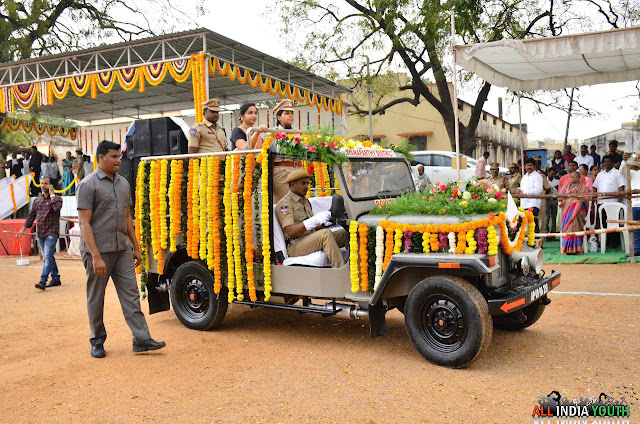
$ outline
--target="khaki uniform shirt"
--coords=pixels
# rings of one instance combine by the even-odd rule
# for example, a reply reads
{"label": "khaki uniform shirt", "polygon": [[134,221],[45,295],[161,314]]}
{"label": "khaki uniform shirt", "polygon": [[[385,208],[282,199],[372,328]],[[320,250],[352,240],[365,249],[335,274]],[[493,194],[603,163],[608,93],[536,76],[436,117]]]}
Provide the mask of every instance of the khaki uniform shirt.
{"label": "khaki uniform shirt", "polygon": [[488,178],[488,182],[491,184],[495,184],[496,185],[501,189],[505,188],[505,178],[502,176],[498,175],[498,176],[494,178],[492,177]]}
{"label": "khaki uniform shirt", "polygon": [[511,194],[515,194],[520,185],[522,177],[518,172],[515,176],[512,176],[507,179],[507,188]]}
{"label": "khaki uniform shirt", "polygon": [[227,143],[226,136],[222,128],[218,126],[215,126],[210,122],[204,119],[203,122],[197,124],[192,127],[189,134],[188,147],[194,147],[198,148],[198,153],[209,153],[227,151]]}
{"label": "khaki uniform shirt", "polygon": [[[290,191],[277,203],[276,210],[276,215],[281,227],[282,228],[286,238],[291,238],[291,236],[287,234],[285,228],[291,225],[297,224],[313,216],[313,213],[311,205],[308,199]],[[307,230],[306,232],[297,238],[303,237],[313,232],[315,230]]]}
{"label": "khaki uniform shirt", "polygon": [[[77,186],[77,208],[93,211],[90,223],[98,250],[102,253],[123,251],[133,248],[127,232],[127,213],[132,203],[129,184],[126,179],[119,174],[115,174],[113,182],[99,167],[89,175]],[[81,239],[81,251],[90,253],[86,243]]]}

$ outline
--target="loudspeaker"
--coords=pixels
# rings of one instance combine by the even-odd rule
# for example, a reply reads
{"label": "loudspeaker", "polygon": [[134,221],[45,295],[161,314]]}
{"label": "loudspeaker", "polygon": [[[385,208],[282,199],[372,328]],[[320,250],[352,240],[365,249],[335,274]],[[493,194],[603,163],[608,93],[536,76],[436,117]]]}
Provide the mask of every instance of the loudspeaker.
{"label": "loudspeaker", "polygon": [[126,156],[129,159],[133,159],[135,156],[135,134],[133,135],[128,135],[125,137],[125,141],[127,149]]}
{"label": "loudspeaker", "polygon": [[151,148],[153,156],[166,155],[170,154],[169,137],[169,133],[159,133],[161,134],[152,133],[155,134],[151,138]]}
{"label": "loudspeaker", "polygon": [[134,147],[134,157],[141,157],[148,156],[152,155],[151,123],[150,120],[135,120],[135,131],[134,138],[135,136]]}
{"label": "loudspeaker", "polygon": [[174,130],[169,132],[169,139],[170,153],[171,155],[186,154],[188,151],[188,147],[187,140],[182,130],[178,129],[179,130]]}

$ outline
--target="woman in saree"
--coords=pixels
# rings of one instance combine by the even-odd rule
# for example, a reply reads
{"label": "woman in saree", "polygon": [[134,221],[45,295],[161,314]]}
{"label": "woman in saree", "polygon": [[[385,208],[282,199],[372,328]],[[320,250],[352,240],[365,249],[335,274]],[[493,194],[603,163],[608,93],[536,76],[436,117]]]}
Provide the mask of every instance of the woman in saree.
{"label": "woman in saree", "polygon": [[[561,233],[571,233],[583,231],[586,223],[586,200],[575,197],[564,198],[561,204],[561,213],[562,217],[561,224]],[[563,236],[561,240],[561,254],[583,254],[583,236]],[[562,189],[561,194],[574,195],[579,195],[589,193],[588,188],[580,182],[580,177],[579,173],[574,171],[570,175],[570,182]]]}
{"label": "woman in saree", "polygon": [[[62,189],[64,189],[71,184],[74,179],[74,176],[72,170],[73,163],[73,159],[71,155],[71,152],[67,151],[66,154],[66,158],[62,160],[63,172],[63,178]],[[73,195],[75,191],[73,187],[63,194],[65,195]]]}

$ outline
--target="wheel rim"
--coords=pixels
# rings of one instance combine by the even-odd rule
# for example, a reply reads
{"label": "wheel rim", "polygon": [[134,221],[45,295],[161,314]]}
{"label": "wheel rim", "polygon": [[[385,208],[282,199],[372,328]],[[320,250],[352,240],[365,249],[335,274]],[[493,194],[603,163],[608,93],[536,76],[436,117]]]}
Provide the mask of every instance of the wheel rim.
{"label": "wheel rim", "polygon": [[428,297],[422,306],[419,317],[419,323],[421,334],[429,346],[436,350],[443,352],[451,352],[460,348],[464,342],[467,333],[467,329],[461,309],[455,301],[446,295],[433,295]]}
{"label": "wheel rim", "polygon": [[179,306],[182,312],[190,318],[195,320],[203,318],[208,312],[210,304],[210,295],[203,281],[199,279],[197,275],[187,275],[180,283],[180,287],[178,291],[179,297]]}

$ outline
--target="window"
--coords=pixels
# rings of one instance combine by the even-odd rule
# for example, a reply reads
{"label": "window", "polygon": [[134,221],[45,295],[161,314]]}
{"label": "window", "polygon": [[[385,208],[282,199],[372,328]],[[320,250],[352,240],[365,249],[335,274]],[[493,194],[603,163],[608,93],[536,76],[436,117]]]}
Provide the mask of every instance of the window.
{"label": "window", "polygon": [[486,121],[487,121],[487,113],[483,113],[483,120]]}
{"label": "window", "polygon": [[412,166],[416,166],[420,164],[424,165],[425,166],[430,166],[432,162],[432,157],[434,156],[430,154],[426,155],[413,155],[413,160],[411,164]]}
{"label": "window", "polygon": [[503,121],[501,125],[504,130],[505,128],[505,122]]}
{"label": "window", "polygon": [[496,125],[497,125],[497,120],[494,116],[493,120],[493,124]]}
{"label": "window", "polygon": [[349,162],[342,165],[342,173],[346,182],[348,194],[351,198],[357,201],[386,197],[396,197],[406,192],[415,190],[409,168],[404,159],[375,160],[371,159],[356,159],[352,158]]}
{"label": "window", "polygon": [[432,166],[438,166],[451,167],[452,165],[452,159],[450,156],[438,155],[433,155],[432,160]]}
{"label": "window", "polygon": [[412,135],[414,136],[409,136],[409,140],[412,145],[416,147],[414,148],[419,151],[422,150],[427,150],[427,136],[425,135]]}
{"label": "window", "polygon": [[461,111],[463,111],[463,103],[459,101],[458,104],[458,109]]}

